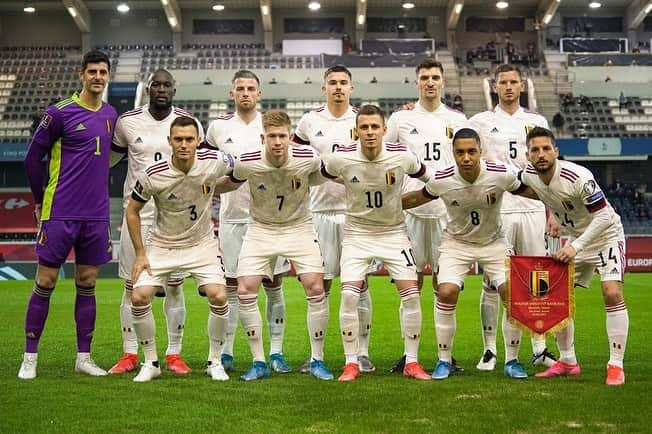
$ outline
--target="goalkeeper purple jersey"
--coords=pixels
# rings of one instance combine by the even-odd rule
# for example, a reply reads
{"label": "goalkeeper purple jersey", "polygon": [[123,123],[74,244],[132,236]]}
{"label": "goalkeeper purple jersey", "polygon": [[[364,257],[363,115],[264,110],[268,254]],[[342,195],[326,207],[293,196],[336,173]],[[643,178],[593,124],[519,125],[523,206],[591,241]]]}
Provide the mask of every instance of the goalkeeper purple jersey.
{"label": "goalkeeper purple jersey", "polygon": [[[76,220],[109,221],[109,163],[110,149],[117,113],[111,105],[104,103],[98,108],[89,107],[75,94],[68,98],[48,107],[31,141],[24,161],[26,172],[36,204],[42,204],[42,220]],[[41,162],[45,155],[49,155],[48,168],[48,181],[44,190]]]}

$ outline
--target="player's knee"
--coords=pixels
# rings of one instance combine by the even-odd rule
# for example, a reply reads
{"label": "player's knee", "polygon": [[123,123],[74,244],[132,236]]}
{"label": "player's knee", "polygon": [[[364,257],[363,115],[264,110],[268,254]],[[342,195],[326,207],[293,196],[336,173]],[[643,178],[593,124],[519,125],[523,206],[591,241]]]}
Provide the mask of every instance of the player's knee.
{"label": "player's knee", "polygon": [[438,286],[436,293],[437,293],[437,300],[443,303],[451,304],[455,304],[457,300],[457,296],[460,290],[458,286],[450,283],[443,283]]}
{"label": "player's knee", "polygon": [[78,285],[90,287],[95,286],[97,275],[97,267],[90,267],[86,266],[86,267],[77,266],[75,277],[75,280]]}
{"label": "player's knee", "polygon": [[359,299],[359,294],[351,291],[342,291],[341,298],[341,303],[340,310],[348,312],[357,312],[357,308]]}
{"label": "player's knee", "polygon": [[612,306],[620,303],[623,301],[623,297],[621,283],[617,281],[605,281],[602,285],[602,289],[604,301],[606,306]]}
{"label": "player's knee", "polygon": [[139,290],[139,288],[134,288],[131,298],[132,306],[137,307],[142,307],[147,305],[151,303],[151,296],[147,292],[143,290]]}

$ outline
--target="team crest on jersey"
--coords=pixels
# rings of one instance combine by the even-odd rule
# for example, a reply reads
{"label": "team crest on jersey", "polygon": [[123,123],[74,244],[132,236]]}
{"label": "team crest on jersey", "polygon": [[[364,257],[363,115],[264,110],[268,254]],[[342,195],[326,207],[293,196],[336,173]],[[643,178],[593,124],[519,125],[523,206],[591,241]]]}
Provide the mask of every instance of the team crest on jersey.
{"label": "team crest on jersey", "polygon": [[205,183],[201,186],[202,189],[202,193],[206,196],[210,194],[211,192],[211,187],[209,184]]}
{"label": "team crest on jersey", "polygon": [[396,182],[396,175],[394,171],[390,171],[386,172],[386,184],[389,185],[394,185]]}
{"label": "team crest on jersey", "polygon": [[564,200],[566,201],[562,201],[562,204],[563,208],[567,211],[572,211],[574,208],[572,201],[568,200]]}
{"label": "team crest on jersey", "polygon": [[454,131],[453,127],[449,126],[447,126],[446,129],[446,135],[449,140],[452,140],[454,136]]}
{"label": "team crest on jersey", "polygon": [[292,190],[295,191],[299,189],[301,187],[302,183],[300,178],[295,176],[292,179],[291,184],[292,182]]}
{"label": "team crest on jersey", "polygon": [[355,128],[351,128],[350,132],[350,136],[351,142],[354,142],[359,139],[358,138]]}
{"label": "team crest on jersey", "polygon": [[525,127],[525,131],[526,135],[530,133],[530,132],[534,127],[535,126],[527,125]]}
{"label": "team crest on jersey", "polygon": [[111,133],[112,127],[111,129],[111,124],[109,119],[106,119],[106,125],[108,134],[109,133]]}
{"label": "team crest on jersey", "polygon": [[493,192],[486,195],[486,200],[488,205],[491,206],[495,204],[497,200],[497,197],[495,192]]}
{"label": "team crest on jersey", "polygon": [[48,128],[52,120],[52,116],[47,113],[45,113],[42,118],[41,122],[40,123],[40,127],[46,129]]}
{"label": "team crest on jersey", "polygon": [[535,270],[529,272],[529,284],[530,292],[533,297],[544,297],[548,295],[549,289],[549,271],[543,270]]}

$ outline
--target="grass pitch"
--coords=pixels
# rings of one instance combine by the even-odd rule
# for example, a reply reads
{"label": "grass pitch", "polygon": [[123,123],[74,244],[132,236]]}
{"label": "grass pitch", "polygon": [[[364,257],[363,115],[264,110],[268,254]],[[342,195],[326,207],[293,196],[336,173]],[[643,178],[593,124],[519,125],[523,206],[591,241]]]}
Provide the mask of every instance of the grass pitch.
{"label": "grass pitch", "polygon": [[[50,313],[40,347],[38,379],[24,382],[16,377],[23,351],[23,320],[32,282],[0,282],[0,344],[0,433],[27,432],[338,432],[550,432],[651,432],[652,381],[647,368],[652,356],[652,274],[628,274],[625,289],[630,318],[630,330],[626,358],[626,386],[608,389],[604,384],[608,350],[603,303],[597,278],[588,290],[577,288],[576,349],[583,373],[576,378],[509,380],[502,375],[502,336],[498,336],[499,366],[495,372],[480,372],[474,368],[482,352],[478,303],[480,282],[478,277],[469,277],[457,309],[458,324],[454,355],[467,372],[444,381],[421,382],[387,372],[403,351],[399,333],[397,292],[386,277],[372,277],[373,319],[370,355],[378,370],[352,383],[322,382],[298,373],[272,375],[270,379],[246,384],[237,379],[250,364],[250,354],[241,329],[235,345],[236,371],[226,383],[213,382],[202,372],[208,347],[206,332],[207,305],[197,294],[191,281],[186,283],[187,319],[183,354],[194,373],[182,378],[165,371],[161,378],[146,384],[132,383],[133,374],[94,379],[73,372],[76,349],[73,313],[73,281],[61,281],[52,297]],[[122,290],[119,280],[99,280],[97,287],[98,317],[93,347],[94,360],[107,370],[121,354],[118,311]],[[310,353],[305,323],[306,303],[297,280],[288,277],[284,282],[288,315],[284,351],[289,364],[297,369]],[[433,319],[433,296],[427,279],[422,296],[423,322],[420,361],[429,372],[436,361]],[[337,377],[344,362],[338,322],[339,293],[335,290],[330,298],[331,316],[326,345],[326,364]],[[155,301],[159,354],[162,359],[166,342],[162,303]],[[536,372],[529,364],[532,349],[526,337],[520,355],[530,374]],[[259,299],[264,316],[264,295]],[[548,344],[557,352],[551,337]]]}

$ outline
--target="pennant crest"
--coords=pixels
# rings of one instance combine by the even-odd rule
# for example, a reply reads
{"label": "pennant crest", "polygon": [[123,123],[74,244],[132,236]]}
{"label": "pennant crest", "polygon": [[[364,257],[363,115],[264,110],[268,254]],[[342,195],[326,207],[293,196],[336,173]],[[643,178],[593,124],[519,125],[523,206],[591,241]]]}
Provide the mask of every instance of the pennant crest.
{"label": "pennant crest", "polygon": [[545,297],[548,295],[549,287],[549,272],[544,270],[536,270],[530,271],[529,278],[530,286],[529,284],[530,292],[533,297]]}
{"label": "pennant crest", "polygon": [[574,263],[565,264],[557,261],[550,257],[524,256],[513,255],[506,259],[506,294],[505,303],[509,321],[524,330],[540,334],[557,331],[565,327],[573,318],[575,311],[574,282]]}

